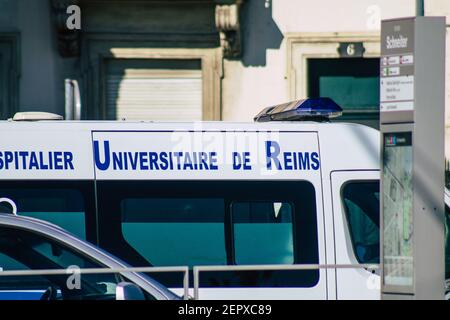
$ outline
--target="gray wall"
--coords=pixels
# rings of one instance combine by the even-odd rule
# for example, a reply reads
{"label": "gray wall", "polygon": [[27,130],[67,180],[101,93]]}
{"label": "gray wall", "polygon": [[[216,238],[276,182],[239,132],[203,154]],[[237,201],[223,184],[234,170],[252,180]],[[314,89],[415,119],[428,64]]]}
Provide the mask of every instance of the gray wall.
{"label": "gray wall", "polygon": [[50,112],[60,112],[61,108],[56,97],[60,96],[61,87],[57,82],[59,70],[58,66],[59,58],[56,49],[56,40],[54,36],[54,30],[50,14],[50,2],[45,0],[17,0],[17,27],[20,31],[21,43],[21,67],[20,92],[19,107],[20,111],[27,111],[44,110]]}
{"label": "gray wall", "polygon": [[[140,45],[151,39],[145,46],[154,47],[219,47],[218,35],[214,22],[214,1],[206,4],[184,3],[179,2],[174,6],[169,0],[166,4],[151,2],[118,1],[107,3],[103,1],[82,1],[80,3],[81,8],[82,38],[96,37],[115,45],[114,40],[140,41]],[[20,48],[18,54],[20,76],[18,92],[19,94],[18,111],[44,111],[64,114],[64,79],[69,78],[82,80],[82,58],[62,58],[57,50],[58,40],[50,0],[0,0],[0,33],[18,33]],[[82,54],[89,52],[82,48]]]}
{"label": "gray wall", "polygon": [[50,2],[46,0],[0,0],[0,32],[7,33],[17,33],[19,38],[19,50],[14,54],[18,54],[20,79],[18,88],[19,96],[18,110],[23,111],[29,111],[42,110],[52,112],[60,112],[65,107],[60,105],[64,94],[60,89],[64,87],[60,82],[58,76],[60,74],[61,62],[56,50],[56,40],[50,14]]}

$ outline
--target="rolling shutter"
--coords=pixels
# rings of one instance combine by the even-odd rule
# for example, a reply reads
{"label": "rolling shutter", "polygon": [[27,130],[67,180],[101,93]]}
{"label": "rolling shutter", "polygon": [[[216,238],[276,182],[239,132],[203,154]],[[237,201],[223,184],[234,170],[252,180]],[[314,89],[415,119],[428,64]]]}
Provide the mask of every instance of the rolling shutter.
{"label": "rolling shutter", "polygon": [[172,63],[168,61],[152,61],[140,60],[136,61],[112,60],[108,65],[106,79],[106,115],[108,119],[179,121],[191,121],[202,120],[202,74],[199,63],[176,61]]}

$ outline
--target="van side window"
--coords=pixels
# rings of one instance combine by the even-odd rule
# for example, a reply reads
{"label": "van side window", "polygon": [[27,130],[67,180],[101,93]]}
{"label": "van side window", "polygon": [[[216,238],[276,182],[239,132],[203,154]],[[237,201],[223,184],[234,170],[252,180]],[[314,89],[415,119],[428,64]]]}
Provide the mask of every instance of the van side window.
{"label": "van side window", "polygon": [[280,202],[237,202],[232,204],[231,210],[233,230],[234,256],[234,262],[239,265],[262,264],[294,264],[294,247],[293,234],[292,211],[291,204]]}
{"label": "van side window", "polygon": [[[269,181],[159,180],[155,181],[97,181],[100,246],[135,266],[186,266],[264,264],[319,264],[319,248],[315,189],[313,184],[307,181]],[[205,272],[200,278],[200,287],[312,287],[319,283],[319,270],[259,270],[255,271],[217,271]],[[182,274],[151,274],[151,276],[169,288],[180,287],[182,283]],[[194,279],[191,272],[190,280]]]}
{"label": "van side window", "polygon": [[94,198],[93,189],[86,189],[86,182],[79,184],[73,181],[73,186],[66,182],[38,181],[28,181],[22,182],[10,181],[10,182],[0,182],[0,198],[5,197],[13,200],[17,207],[18,211],[18,215],[31,217],[47,221],[57,225],[83,239],[87,239],[87,231],[86,222],[90,219],[95,219],[94,212],[95,205],[93,200],[88,200]]}
{"label": "van side window", "polygon": [[224,199],[189,199],[172,198],[168,199],[154,198],[143,198],[139,199],[125,199],[121,202],[122,222],[122,233],[126,241],[155,266],[163,266],[186,265],[190,267],[197,265],[227,265],[227,259],[225,244],[224,219]]}
{"label": "van side window", "polygon": [[345,184],[342,191],[342,198],[354,251],[356,257],[359,263],[379,263],[380,255],[379,221],[380,217],[379,206],[379,181],[356,181]]}

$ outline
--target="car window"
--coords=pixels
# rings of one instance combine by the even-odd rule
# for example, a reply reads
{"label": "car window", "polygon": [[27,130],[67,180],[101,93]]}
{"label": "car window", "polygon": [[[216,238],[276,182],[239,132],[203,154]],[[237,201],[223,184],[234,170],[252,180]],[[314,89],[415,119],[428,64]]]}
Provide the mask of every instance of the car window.
{"label": "car window", "polygon": [[[33,276],[25,276],[27,277],[18,276],[0,277],[0,300],[34,300],[39,299],[47,288],[53,284],[43,276],[35,275]],[[18,261],[9,255],[0,252],[0,270],[31,270],[28,266]]]}
{"label": "car window", "polygon": [[[0,266],[5,270],[27,270],[50,269],[87,268],[102,268],[104,267],[92,259],[70,248],[65,245],[33,232],[14,228],[0,227]],[[115,298],[115,286],[120,280],[115,274],[84,274],[80,276],[78,284],[76,280],[70,281],[68,275],[44,275],[36,277],[16,277],[14,286],[11,286],[11,280],[6,277],[0,277],[0,290],[10,290],[12,287],[19,291],[34,289],[46,290],[50,286],[61,292],[61,298],[66,299],[82,299]]]}

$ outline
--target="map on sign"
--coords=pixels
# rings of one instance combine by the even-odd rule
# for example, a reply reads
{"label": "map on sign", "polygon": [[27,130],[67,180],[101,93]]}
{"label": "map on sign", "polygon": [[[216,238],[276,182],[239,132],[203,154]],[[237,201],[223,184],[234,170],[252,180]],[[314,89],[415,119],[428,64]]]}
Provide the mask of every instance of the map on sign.
{"label": "map on sign", "polygon": [[412,155],[411,132],[401,132],[399,133],[388,133],[384,135],[384,156],[383,181],[384,185],[383,190],[383,227],[384,245],[383,250],[384,258],[384,281],[386,285],[403,286],[413,286],[413,280],[412,235],[413,237],[412,210]]}

